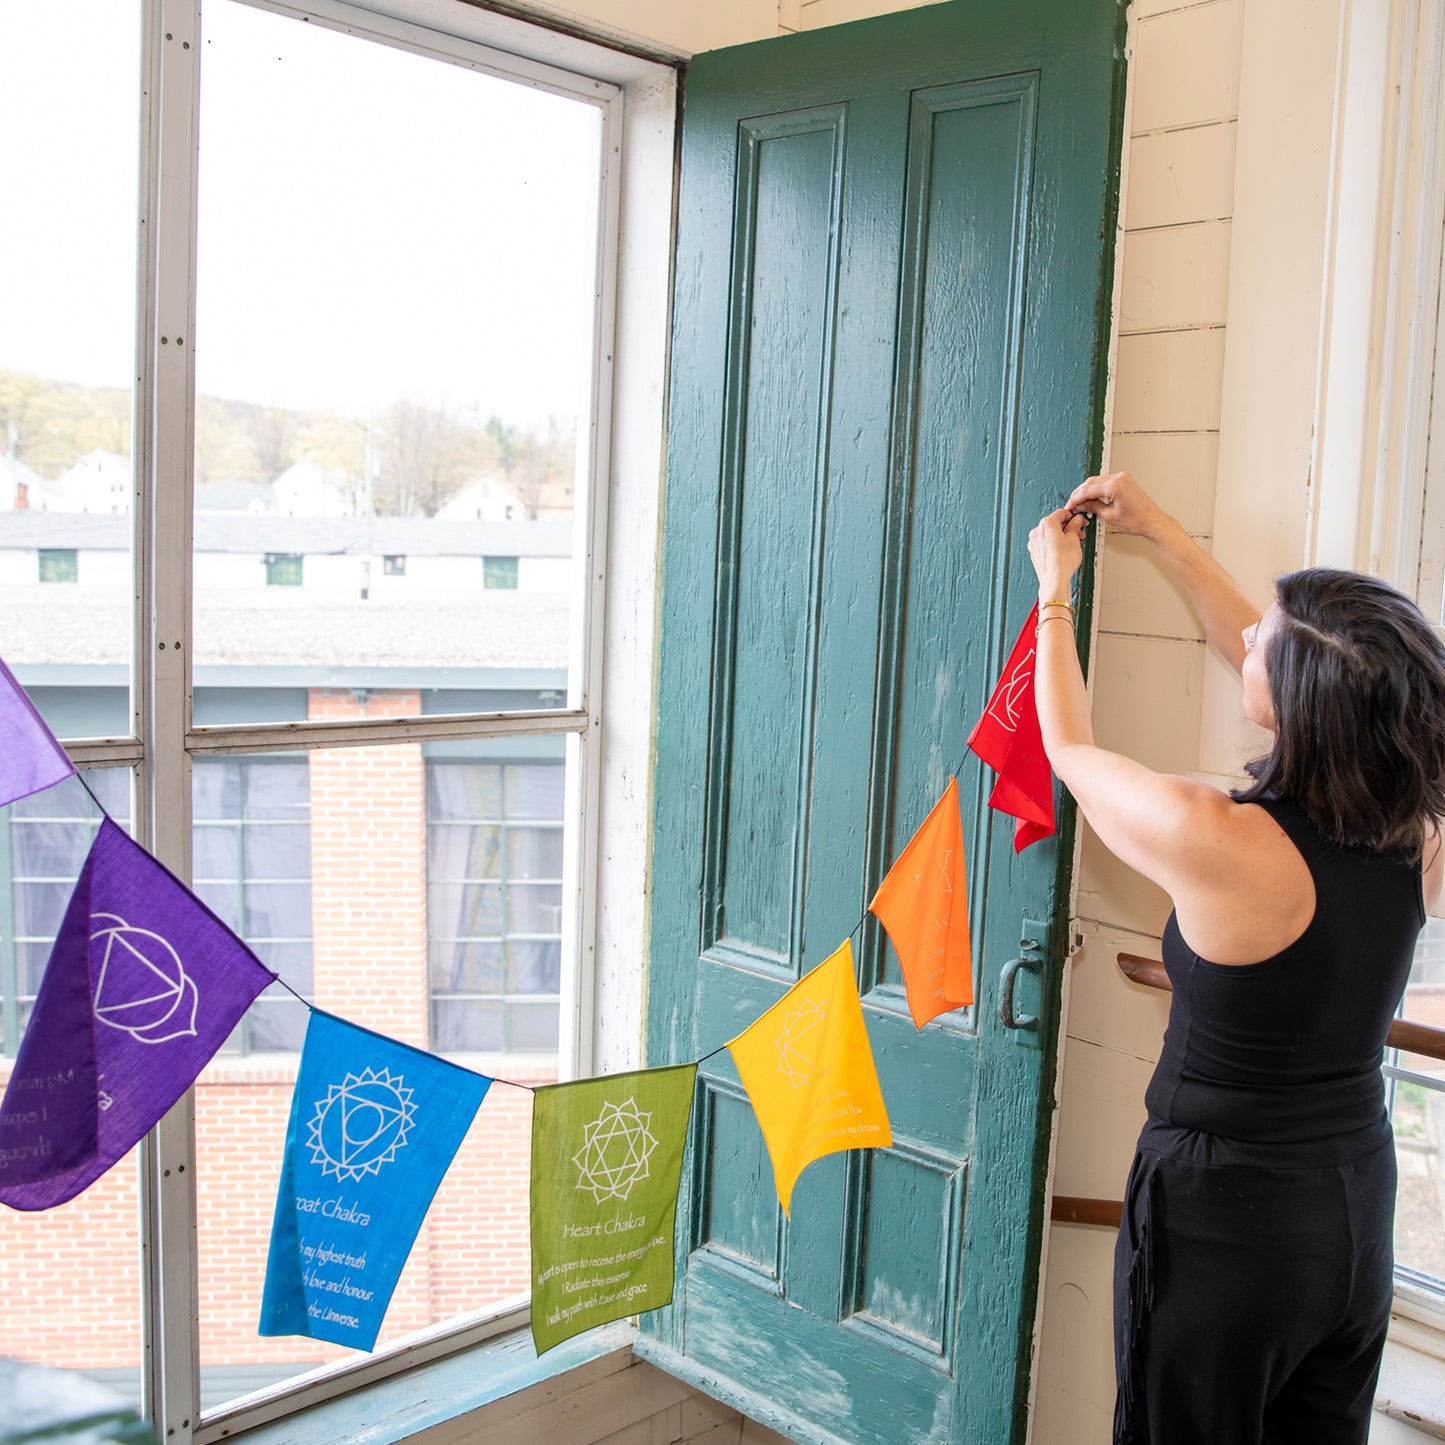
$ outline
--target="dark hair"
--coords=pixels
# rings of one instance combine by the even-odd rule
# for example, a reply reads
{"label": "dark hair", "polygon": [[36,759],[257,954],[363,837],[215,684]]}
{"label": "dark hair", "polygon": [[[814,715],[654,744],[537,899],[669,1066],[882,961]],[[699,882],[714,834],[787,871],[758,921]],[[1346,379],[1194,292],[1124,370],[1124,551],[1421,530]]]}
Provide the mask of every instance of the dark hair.
{"label": "dark hair", "polygon": [[1241,803],[1274,796],[1297,803],[1326,837],[1338,843],[1375,850],[1402,849],[1419,858],[1428,823],[1445,816],[1445,646],[1414,601],[1370,575],[1316,567],[1281,576],[1276,582],[1277,619],[1267,637],[1265,663],[1277,728],[1272,751],[1246,766],[1254,784],[1232,794]]}

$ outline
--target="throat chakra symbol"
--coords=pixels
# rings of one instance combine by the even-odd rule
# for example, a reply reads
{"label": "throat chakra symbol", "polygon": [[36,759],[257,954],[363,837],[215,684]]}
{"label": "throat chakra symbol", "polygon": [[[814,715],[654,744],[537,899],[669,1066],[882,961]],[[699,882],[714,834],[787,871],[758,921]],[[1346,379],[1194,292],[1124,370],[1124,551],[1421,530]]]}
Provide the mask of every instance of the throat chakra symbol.
{"label": "throat chakra symbol", "polygon": [[625,1201],[636,1183],[649,1177],[649,1160],[658,1143],[650,1130],[651,1112],[639,1112],[633,1097],[620,1104],[604,1103],[599,1116],[585,1127],[583,1145],[572,1161],[579,1170],[578,1191],[590,1190],[597,1204],[612,1197]]}
{"label": "throat chakra symbol", "polygon": [[809,1082],[815,1068],[815,1032],[826,1017],[826,1008],[817,1000],[806,1000],[785,1016],[783,1026],[776,1039],[776,1046],[779,1058],[778,1071],[790,1080],[795,1089]]}
{"label": "throat chakra symbol", "polygon": [[360,1074],[346,1073],[343,1083],[331,1085],[325,1098],[317,1101],[306,1144],[312,1150],[312,1163],[321,1165],[323,1178],[332,1174],[339,1180],[359,1180],[368,1174],[378,1174],[382,1165],[393,1161],[414,1123],[413,1091],[404,1086],[403,1076],[391,1076],[387,1070],[363,1069]]}
{"label": "throat chakra symbol", "polygon": [[197,990],[174,947],[158,933],[132,926],[115,913],[92,913],[91,956],[99,959],[93,1012],[97,1022],[126,1033],[139,1044],[154,1045],[196,1035]]}

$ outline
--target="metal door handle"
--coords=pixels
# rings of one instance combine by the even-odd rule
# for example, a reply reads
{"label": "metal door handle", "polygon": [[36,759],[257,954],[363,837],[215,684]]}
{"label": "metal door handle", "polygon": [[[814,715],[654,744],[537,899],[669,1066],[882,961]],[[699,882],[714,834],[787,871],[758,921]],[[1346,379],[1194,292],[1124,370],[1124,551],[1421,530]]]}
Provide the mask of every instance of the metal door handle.
{"label": "metal door handle", "polygon": [[1036,1015],[1015,1016],[1013,998],[1015,982],[1018,971],[1025,968],[1037,974],[1039,967],[1039,960],[1025,956],[1009,959],[1001,971],[998,1011],[1000,1020],[1004,1027],[1012,1030],[1031,1029],[1037,1026],[1038,1020]]}

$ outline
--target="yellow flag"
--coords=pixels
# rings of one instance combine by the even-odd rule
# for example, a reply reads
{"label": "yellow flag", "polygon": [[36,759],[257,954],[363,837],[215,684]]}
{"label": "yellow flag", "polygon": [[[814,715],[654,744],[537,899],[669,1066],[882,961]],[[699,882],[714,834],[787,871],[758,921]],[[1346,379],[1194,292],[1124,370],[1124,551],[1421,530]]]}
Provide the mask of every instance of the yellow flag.
{"label": "yellow flag", "polygon": [[847,939],[837,951],[808,974],[728,1046],[750,1098],[768,1148],[780,1202],[789,1217],[792,1188],[808,1164],[828,1154],[848,1149],[889,1146],[892,1140],[857,988],[851,941]]}

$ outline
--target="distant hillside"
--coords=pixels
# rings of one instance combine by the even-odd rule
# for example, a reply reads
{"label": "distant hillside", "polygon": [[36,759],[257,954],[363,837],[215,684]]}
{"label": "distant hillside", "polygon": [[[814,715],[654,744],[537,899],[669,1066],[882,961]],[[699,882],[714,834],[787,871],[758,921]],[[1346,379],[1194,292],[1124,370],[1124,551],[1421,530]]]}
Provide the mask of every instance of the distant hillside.
{"label": "distant hillside", "polygon": [[[392,515],[433,515],[459,487],[484,472],[502,475],[530,509],[570,496],[575,428],[573,418],[554,419],[542,436],[493,418],[462,417],[400,397],[367,421],[330,412],[293,410],[202,396],[196,400],[196,484],[272,481],[295,462],[308,458],[361,483],[370,449],[376,511]],[[95,449],[129,455],[131,443],[131,395],[122,388],[89,387],[0,368],[0,448],[13,445],[15,456],[42,477],[53,480]]]}

